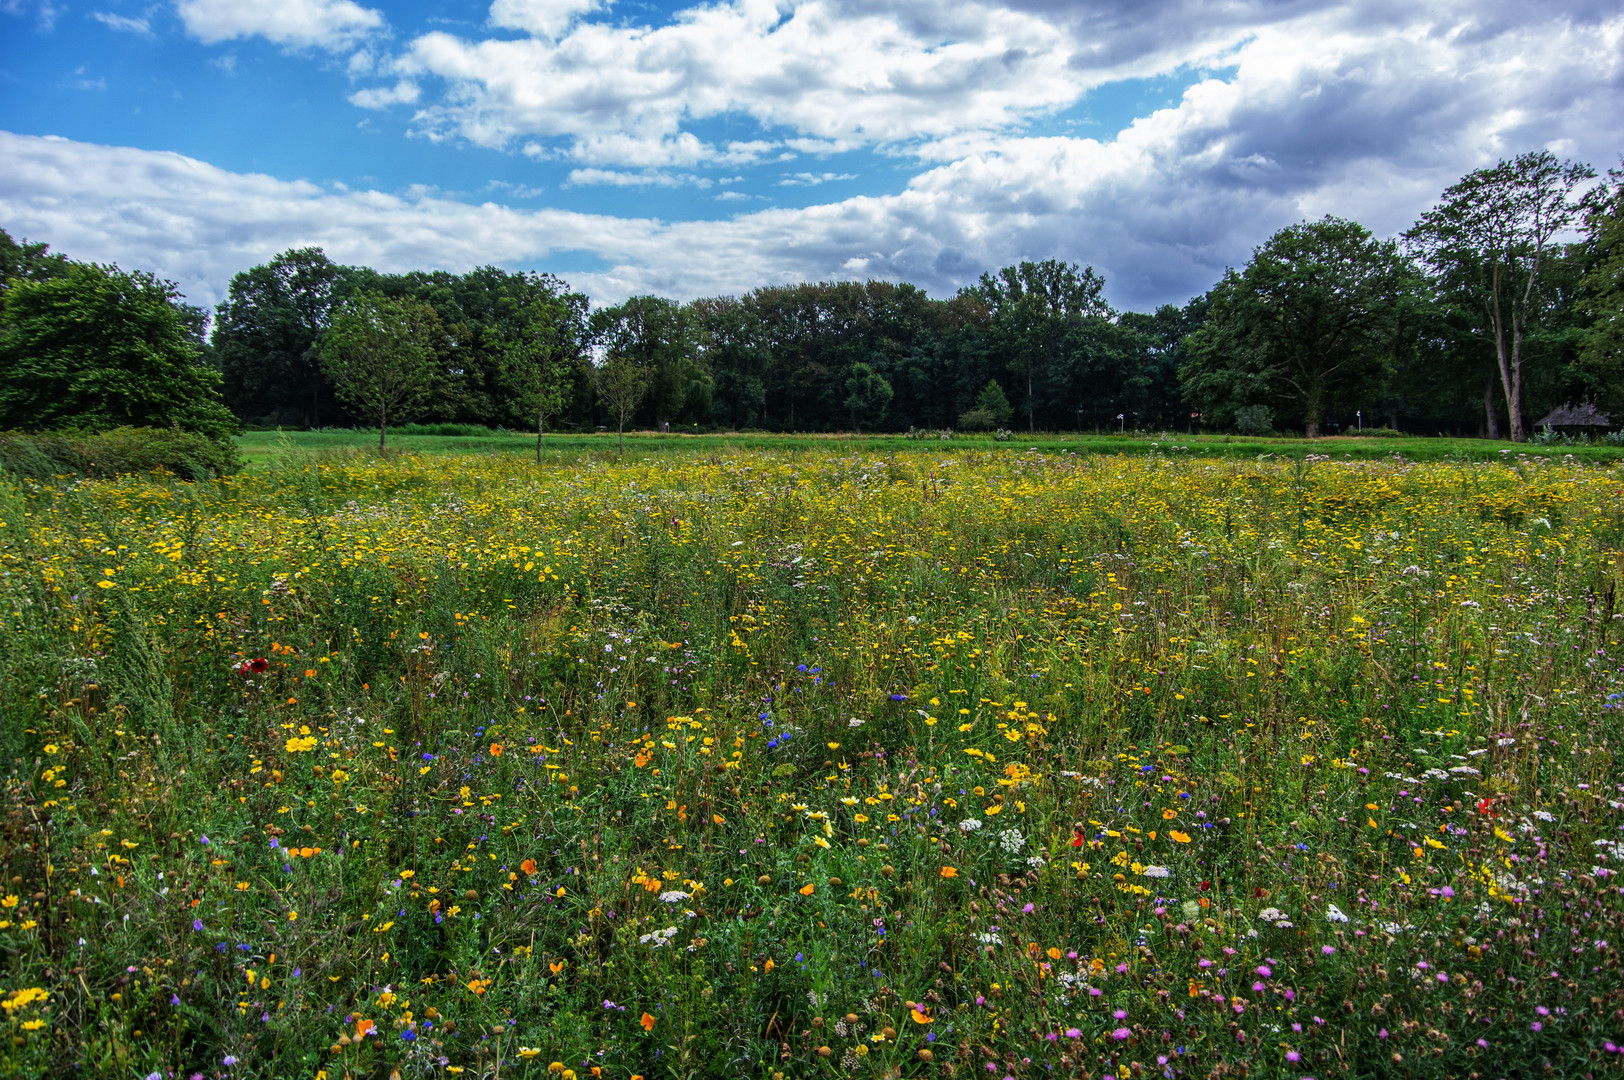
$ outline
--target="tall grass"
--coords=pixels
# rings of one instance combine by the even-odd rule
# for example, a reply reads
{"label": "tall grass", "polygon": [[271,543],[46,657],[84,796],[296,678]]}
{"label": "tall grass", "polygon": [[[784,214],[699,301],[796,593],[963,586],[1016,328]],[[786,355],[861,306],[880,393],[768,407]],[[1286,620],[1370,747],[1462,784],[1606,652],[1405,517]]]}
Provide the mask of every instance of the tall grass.
{"label": "tall grass", "polygon": [[1573,1076],[1619,1072],[1624,792],[1618,767],[1617,555],[1624,502],[1615,472],[1564,461],[1470,464],[1238,461],[971,450],[587,455],[535,464],[504,457],[313,457],[287,445],[257,473],[204,484],[135,480],[11,487],[0,500],[0,704],[7,761],[0,1061],[17,1074],[150,1076],[761,1076]]}

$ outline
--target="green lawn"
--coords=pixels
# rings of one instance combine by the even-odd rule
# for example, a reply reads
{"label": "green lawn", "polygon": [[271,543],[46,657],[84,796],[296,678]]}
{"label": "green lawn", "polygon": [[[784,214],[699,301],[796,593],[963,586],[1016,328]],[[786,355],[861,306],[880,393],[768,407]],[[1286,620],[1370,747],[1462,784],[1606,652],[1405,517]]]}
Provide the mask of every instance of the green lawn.
{"label": "green lawn", "polygon": [[[708,434],[629,432],[625,438],[626,451],[640,456],[746,450],[814,450],[820,452],[945,451],[1005,449],[1017,452],[1036,447],[1047,452],[1249,458],[1272,454],[1293,459],[1316,453],[1337,459],[1372,460],[1398,455],[1417,461],[1491,461],[1519,455],[1560,458],[1570,455],[1585,462],[1613,462],[1624,458],[1624,447],[1515,445],[1508,442],[1477,439],[1324,437],[1319,439],[1134,433],[1100,436],[1077,433],[1018,433],[1005,443],[991,437],[957,434],[950,440],[909,438],[899,435],[730,433]],[[376,452],[376,430],[320,431],[249,432],[237,438],[253,469],[275,458],[279,447],[343,456]],[[484,453],[534,455],[536,436],[513,433],[451,436],[391,433],[387,442],[391,451],[437,454]],[[548,434],[544,442],[544,455],[553,458],[618,452],[615,432],[589,434]]]}

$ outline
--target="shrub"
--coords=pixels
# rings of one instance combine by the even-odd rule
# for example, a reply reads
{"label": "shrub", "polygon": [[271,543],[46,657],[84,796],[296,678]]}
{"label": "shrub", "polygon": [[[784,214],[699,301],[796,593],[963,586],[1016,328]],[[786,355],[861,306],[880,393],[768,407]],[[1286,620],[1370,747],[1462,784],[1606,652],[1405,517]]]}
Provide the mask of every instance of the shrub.
{"label": "shrub", "polygon": [[1235,415],[1235,424],[1237,432],[1243,435],[1255,436],[1272,434],[1274,422],[1272,412],[1266,405],[1250,405],[1237,409]]}
{"label": "shrub", "polygon": [[246,462],[234,443],[176,429],[123,427],[96,434],[68,432],[23,433],[14,431],[0,434],[0,468],[21,476],[45,482],[64,475],[98,477],[166,471],[188,481],[210,479],[240,471]]}
{"label": "shrub", "polygon": [[1357,429],[1342,432],[1343,434],[1357,437],[1372,438],[1399,438],[1404,437],[1402,432],[1388,427],[1366,427],[1361,430]]}

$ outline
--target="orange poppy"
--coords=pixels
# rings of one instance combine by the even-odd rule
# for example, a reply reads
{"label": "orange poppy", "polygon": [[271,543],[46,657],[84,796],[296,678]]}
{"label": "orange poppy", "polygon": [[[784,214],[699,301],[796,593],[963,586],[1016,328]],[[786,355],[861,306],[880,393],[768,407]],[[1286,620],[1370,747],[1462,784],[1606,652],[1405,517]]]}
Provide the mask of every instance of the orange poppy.
{"label": "orange poppy", "polygon": [[645,1031],[651,1031],[656,1022],[656,1018],[646,1012],[642,1014],[639,1022]]}
{"label": "orange poppy", "polygon": [[527,858],[520,863],[520,870],[527,875],[534,875],[536,871],[536,865],[533,859]]}

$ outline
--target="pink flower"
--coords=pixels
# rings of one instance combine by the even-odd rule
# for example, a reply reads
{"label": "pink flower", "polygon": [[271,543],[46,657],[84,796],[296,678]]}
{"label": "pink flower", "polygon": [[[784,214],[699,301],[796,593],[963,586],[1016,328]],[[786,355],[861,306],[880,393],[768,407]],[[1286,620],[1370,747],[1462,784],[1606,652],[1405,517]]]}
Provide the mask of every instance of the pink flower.
{"label": "pink flower", "polygon": [[1337,951],[1335,947],[1330,945],[1324,945],[1321,950],[1324,955],[1328,956],[1333,955]]}
{"label": "pink flower", "polygon": [[1131,1030],[1125,1027],[1120,1027],[1112,1031],[1112,1037],[1119,1041],[1123,1041],[1127,1039],[1131,1036]]}
{"label": "pink flower", "polygon": [[1072,1039],[1082,1038],[1082,1032],[1076,1028],[1069,1028],[1065,1033],[1066,1037]]}

